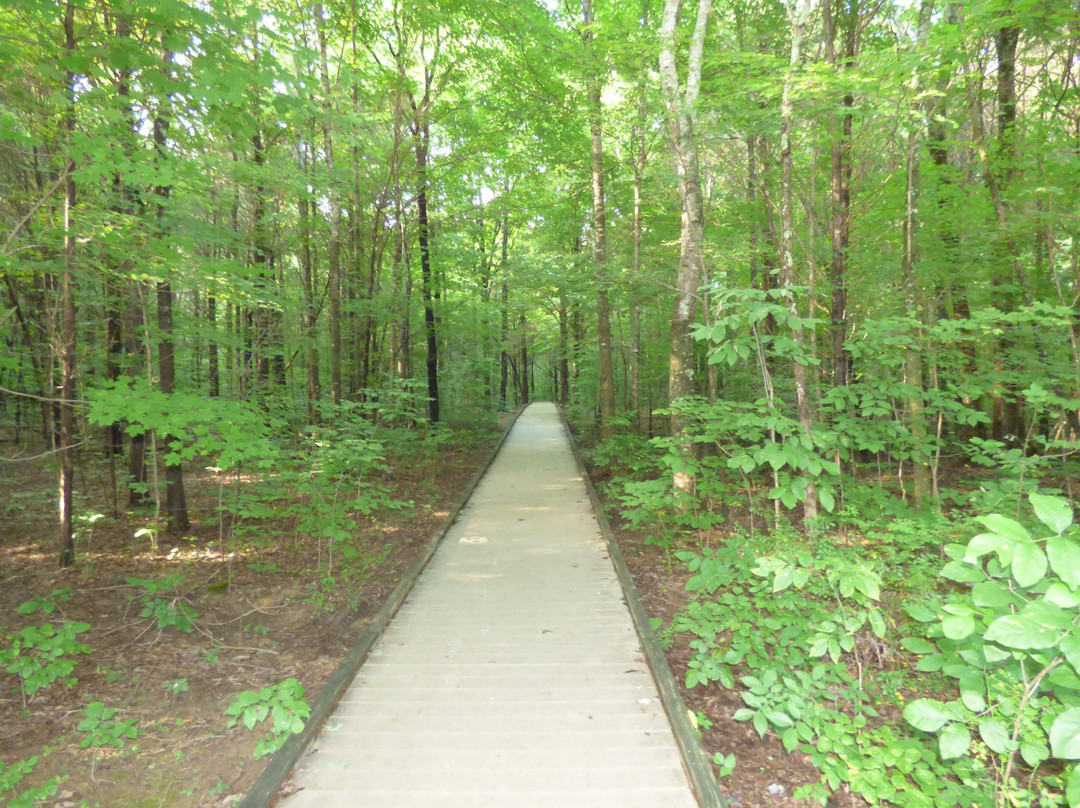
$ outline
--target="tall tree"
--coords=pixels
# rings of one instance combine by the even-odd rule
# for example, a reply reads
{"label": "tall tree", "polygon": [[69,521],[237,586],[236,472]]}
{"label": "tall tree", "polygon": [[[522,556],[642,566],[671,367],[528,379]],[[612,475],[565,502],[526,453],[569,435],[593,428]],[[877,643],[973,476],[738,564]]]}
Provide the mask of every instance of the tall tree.
{"label": "tall tree", "polygon": [[[783,85],[781,107],[780,159],[781,163],[780,284],[786,290],[792,325],[792,336],[797,349],[793,362],[793,373],[796,395],[797,416],[802,432],[809,438],[813,429],[813,408],[810,400],[809,351],[805,331],[800,323],[799,296],[794,292],[798,282],[794,252],[795,225],[794,208],[793,147],[794,109],[793,91],[802,60],[802,47],[810,15],[815,0],[802,0],[801,8],[794,5],[798,0],[786,0],[791,30],[790,63]],[[805,519],[812,520],[818,516],[818,499],[812,479],[808,477],[803,502]]]}
{"label": "tall tree", "polygon": [[601,69],[593,46],[595,18],[592,0],[582,0],[583,22],[583,37],[589,66],[586,80],[587,86],[592,176],[592,214],[593,256],[597,286],[596,298],[597,312],[598,379],[600,410],[600,426],[602,439],[614,437],[615,397],[609,293],[610,282],[607,265],[607,215],[604,188],[603,114]]}
{"label": "tall tree", "polygon": [[[157,318],[159,340],[158,345],[159,386],[162,393],[172,396],[176,389],[175,355],[173,317],[172,267],[170,257],[171,250],[166,246],[168,234],[165,222],[166,209],[170,196],[170,186],[166,178],[169,174],[168,134],[170,121],[168,85],[171,81],[170,66],[172,55],[165,43],[168,33],[162,32],[161,51],[163,86],[153,118],[152,131],[158,175],[154,193],[156,197],[156,233],[164,259],[161,275],[156,287]],[[189,524],[181,461],[166,459],[166,513],[170,527],[174,532],[186,530]],[[173,438],[167,432],[158,435],[161,454],[167,457],[172,451]]]}
{"label": "tall tree", "polygon": [[[690,332],[704,271],[702,244],[704,233],[704,206],[700,176],[698,146],[694,130],[696,104],[700,90],[705,35],[713,0],[699,0],[697,17],[690,43],[685,87],[680,83],[676,59],[676,35],[681,9],[681,0],[666,0],[661,23],[659,65],[661,85],[666,105],[668,130],[678,181],[681,210],[680,254],[675,288],[676,296],[671,320],[669,366],[669,398],[673,403],[694,392],[694,343]],[[674,485],[680,491],[691,492],[694,482],[688,472],[679,470],[674,474]],[[681,419],[674,413],[671,417],[671,435],[678,436],[684,431]],[[683,451],[689,451],[692,447],[685,445]]]}
{"label": "tall tree", "polygon": [[[75,553],[73,526],[74,458],[75,441],[74,424],[76,358],[76,318],[74,292],[75,235],[73,231],[73,219],[76,197],[74,150],[73,140],[76,130],[77,77],[70,66],[65,71],[65,103],[63,117],[66,155],[63,170],[65,193],[63,207],[63,261],[61,319],[61,348],[62,382],[60,386],[60,401],[61,413],[59,439],[60,455],[59,510],[61,541],[59,567],[66,568],[75,562]],[[69,64],[73,61],[77,44],[74,25],[75,5],[71,0],[65,4],[63,21],[64,45]]]}

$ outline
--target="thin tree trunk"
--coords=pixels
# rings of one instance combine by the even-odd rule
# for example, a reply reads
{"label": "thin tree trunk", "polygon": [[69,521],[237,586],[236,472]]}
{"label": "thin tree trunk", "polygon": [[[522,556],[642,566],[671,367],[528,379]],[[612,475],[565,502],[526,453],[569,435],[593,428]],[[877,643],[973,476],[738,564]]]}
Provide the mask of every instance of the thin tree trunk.
{"label": "thin tree trunk", "polygon": [[[832,221],[830,237],[831,257],[829,276],[832,288],[830,316],[832,347],[832,380],[834,386],[846,386],[850,356],[844,347],[847,328],[847,254],[849,242],[851,209],[850,190],[851,168],[848,156],[852,134],[854,94],[848,91],[843,94],[841,102],[843,113],[840,125],[840,133],[833,139],[830,150]],[[838,65],[835,43],[837,28],[831,0],[824,0],[823,7],[824,39],[826,62],[833,67],[834,72],[846,71],[853,66],[856,52],[858,19],[858,0],[849,0],[850,6],[846,11],[845,39],[843,61]]]}
{"label": "thin tree trunk", "polygon": [[331,346],[330,351],[331,403],[337,405],[342,401],[341,340],[341,277],[340,266],[342,209],[335,184],[335,166],[331,125],[332,107],[331,103],[324,16],[322,3],[317,1],[314,5],[314,15],[318,42],[320,79],[322,94],[322,127],[327,179],[327,195],[331,213],[330,241],[328,247],[328,290]]}
{"label": "thin tree trunk", "polygon": [[[301,269],[305,303],[304,328],[306,347],[306,389],[308,405],[308,421],[313,425],[319,422],[318,404],[321,394],[320,383],[317,327],[318,321],[318,305],[316,297],[315,280],[311,247],[311,206],[306,186],[297,199],[301,247],[300,251]],[[299,147],[301,171],[306,178],[308,175],[307,144],[302,141]]]}
{"label": "thin tree trunk", "polygon": [[[629,409],[633,415],[633,428],[636,433],[643,434],[647,426],[647,414],[643,409],[643,399],[641,395],[641,366],[642,344],[641,302],[638,290],[642,273],[643,195],[644,174],[647,157],[646,141],[647,107],[646,87],[647,67],[643,58],[637,90],[638,100],[637,117],[633,127],[631,139],[633,144],[633,208],[630,325],[630,344],[628,376]],[[649,23],[649,0],[642,0],[640,24],[646,30]]]}
{"label": "thin tree trunk", "polygon": [[440,404],[438,380],[438,346],[435,315],[432,270],[430,256],[428,212],[427,207],[427,164],[429,144],[429,125],[426,120],[420,121],[421,114],[418,110],[414,128],[417,174],[417,186],[418,244],[420,252],[426,345],[426,367],[429,419],[433,422],[438,422],[440,417]]}
{"label": "thin tree trunk", "polygon": [[[587,82],[592,169],[593,215],[593,258],[597,284],[597,322],[598,372],[601,438],[606,440],[615,436],[615,399],[607,260],[606,207],[604,189],[604,164],[602,131],[601,79],[599,70],[594,63],[591,67]],[[584,40],[590,57],[595,56],[592,52],[594,14],[591,0],[582,0],[584,23]]]}
{"label": "thin tree trunk", "polygon": [[[669,399],[673,403],[694,392],[693,339],[690,332],[704,270],[702,250],[704,215],[697,142],[694,133],[694,108],[699,92],[704,41],[712,0],[699,0],[697,19],[691,41],[685,89],[680,89],[675,53],[676,32],[681,4],[679,0],[666,0],[661,24],[659,65],[661,84],[667,108],[667,120],[679,184],[681,207],[680,260],[676,284],[676,297],[671,323],[669,369]],[[692,476],[685,471],[676,471],[672,482],[677,490],[690,494],[695,486]],[[674,413],[671,417],[671,432],[674,437],[681,436],[684,426]],[[684,443],[681,450],[689,455],[693,446]]]}
{"label": "thin tree trunk", "polygon": [[[918,232],[919,226],[920,154],[925,120],[913,121],[909,128],[906,164],[906,196],[903,229],[903,253],[901,271],[905,307],[909,320],[918,324],[922,315],[915,269],[919,259]],[[925,445],[928,432],[923,399],[924,376],[922,362],[922,327],[915,324],[914,341],[905,348],[904,381],[908,389],[907,404],[908,425],[916,445],[916,452]],[[918,505],[924,502],[932,495],[928,458],[915,454],[912,458],[914,477],[914,500]],[[921,53],[929,34],[930,20],[933,12],[934,0],[923,0],[920,10],[915,49],[917,53]],[[918,66],[912,72],[910,87],[913,99],[922,95],[922,83]],[[927,118],[930,111],[925,103],[920,105],[922,116]]]}
{"label": "thin tree trunk", "polygon": [[[159,337],[158,350],[159,384],[162,394],[171,395],[175,392],[175,376],[173,310],[173,296],[170,279],[171,269],[163,267],[164,278],[157,283],[157,314]],[[190,524],[187,509],[181,461],[170,462],[166,460],[165,476],[166,480],[166,508],[170,529],[174,532],[186,530]],[[155,157],[159,171],[164,171],[167,160],[167,140],[169,125],[166,109],[169,97],[165,96],[160,99],[153,121],[153,138],[156,153]],[[165,184],[155,186],[158,237],[164,241],[166,236],[165,207],[170,196],[170,187]],[[158,443],[163,457],[171,450],[172,437],[166,433],[160,433]],[[162,44],[163,69],[167,72],[171,54]]]}
{"label": "thin tree trunk", "polygon": [[[76,76],[69,68],[66,72],[66,105],[63,116],[67,154],[65,160],[65,189],[63,221],[64,271],[61,286],[62,333],[61,343],[62,382],[60,387],[61,409],[59,443],[60,453],[59,502],[60,543],[59,566],[63,569],[75,563],[73,523],[74,457],[74,413],[76,354],[76,318],[74,298],[74,262],[75,240],[72,218],[76,197],[74,173],[73,138],[75,132]],[[68,0],[63,21],[65,48],[70,58],[76,47],[74,28],[75,4]]]}
{"label": "thin tree trunk", "polygon": [[[794,121],[794,104],[792,98],[795,75],[801,62],[801,50],[813,0],[804,0],[802,8],[798,10],[789,4],[788,12],[792,28],[791,53],[789,71],[783,86],[781,105],[781,213],[780,266],[781,286],[790,291],[797,284],[794,257],[794,223],[792,133]],[[809,372],[803,356],[796,356],[792,366],[796,390],[797,415],[801,430],[807,437],[812,434],[813,416],[809,393]],[[804,499],[804,517],[809,521],[818,516],[818,500],[813,482],[808,478]],[[792,327],[792,336],[801,354],[807,351],[807,342],[804,330],[798,325]],[[787,299],[792,318],[800,317],[797,297],[792,290]]]}

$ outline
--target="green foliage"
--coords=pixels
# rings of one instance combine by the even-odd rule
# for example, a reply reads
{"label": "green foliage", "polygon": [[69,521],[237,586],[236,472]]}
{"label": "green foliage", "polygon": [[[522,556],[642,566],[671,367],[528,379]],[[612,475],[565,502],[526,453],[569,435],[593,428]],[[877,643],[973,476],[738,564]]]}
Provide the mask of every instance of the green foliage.
{"label": "green foliage", "polygon": [[73,591],[71,587],[67,587],[54,590],[48,595],[36,596],[30,600],[21,603],[17,610],[20,615],[29,616],[39,611],[43,614],[52,614],[58,609],[57,602],[64,603],[68,602]]}
{"label": "green foliage", "polygon": [[20,631],[5,638],[10,646],[0,649],[0,663],[9,674],[18,676],[24,704],[28,698],[57,681],[68,678],[76,666],[75,655],[91,653],[89,647],[77,640],[78,635],[91,629],[89,624],[80,622],[64,622],[58,626],[48,622],[39,626],[26,626]]}
{"label": "green foliage", "polygon": [[[159,580],[130,577],[126,579],[127,584],[143,591],[126,596],[130,602],[138,600],[142,606],[140,617],[154,619],[159,630],[174,628],[182,632],[189,633],[193,631],[198,615],[187,599],[178,592],[184,577],[179,574],[171,574]],[[163,593],[167,597],[160,597]]]}
{"label": "green foliage", "polygon": [[101,702],[91,702],[84,710],[84,717],[76,729],[86,735],[79,742],[79,748],[91,748],[112,747],[122,750],[126,740],[136,740],[141,733],[137,719],[118,720],[116,708],[107,707]]}
{"label": "green foliage", "polygon": [[303,732],[304,720],[310,716],[310,707],[304,699],[304,688],[295,678],[289,678],[277,684],[255,691],[246,691],[237,695],[226,710],[225,715],[231,717],[226,727],[231,728],[239,723],[252,732],[269,718],[271,722],[270,729],[257,744],[253,754],[255,760],[276,752],[290,735]]}
{"label": "green foliage", "polygon": [[[994,787],[1000,799],[1015,802],[1033,799],[1030,782],[1016,771],[1021,762],[1032,770],[1049,760],[1080,761],[1080,532],[1073,524],[1073,507],[1066,499],[1031,493],[1028,499],[1043,535],[1033,535],[1026,525],[998,513],[979,518],[986,531],[971,538],[967,544],[947,547],[951,559],[940,572],[943,578],[962,585],[938,601],[909,608],[912,617],[923,624],[924,636],[907,638],[905,648],[919,655],[918,671],[939,673],[951,682],[952,699],[919,698],[904,709],[904,718],[915,728],[937,736],[939,758],[948,761],[971,755],[989,758],[995,772]],[[1076,764],[1069,764],[1063,774],[1070,807],[1080,804],[1074,781],[1080,783]]]}
{"label": "green foliage", "polygon": [[145,379],[122,378],[88,390],[88,419],[95,425],[106,426],[122,422],[128,435],[136,436],[153,431],[170,436],[169,451],[164,454],[165,463],[172,466],[198,458],[211,458],[219,469],[241,468],[272,469],[280,459],[281,452],[273,433],[281,426],[262,409],[247,403],[221,398],[210,399],[191,393],[166,394],[152,388]]}
{"label": "green foliage", "polygon": [[14,793],[24,778],[33,772],[40,760],[40,756],[36,755],[26,759],[7,766],[0,760],[0,797],[7,795],[6,808],[33,808],[38,802],[55,796],[58,792],[60,783],[64,780],[63,776],[55,776],[41,786],[27,789]]}

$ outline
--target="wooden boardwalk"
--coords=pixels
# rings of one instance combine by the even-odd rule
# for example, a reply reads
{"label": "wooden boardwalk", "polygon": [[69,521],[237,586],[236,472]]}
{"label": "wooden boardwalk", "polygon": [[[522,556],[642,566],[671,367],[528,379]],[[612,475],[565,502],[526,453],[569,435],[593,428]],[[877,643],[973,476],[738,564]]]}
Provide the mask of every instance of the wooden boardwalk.
{"label": "wooden boardwalk", "polygon": [[676,740],[647,665],[612,562],[555,406],[535,403],[520,417],[483,480],[298,767],[280,808],[487,808],[693,808],[698,805],[689,786]]}

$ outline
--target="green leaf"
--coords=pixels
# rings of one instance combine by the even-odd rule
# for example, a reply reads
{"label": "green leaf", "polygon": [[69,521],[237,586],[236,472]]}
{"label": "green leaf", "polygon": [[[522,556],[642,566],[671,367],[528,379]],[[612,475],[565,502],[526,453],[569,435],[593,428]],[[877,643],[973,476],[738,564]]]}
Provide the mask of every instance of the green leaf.
{"label": "green leaf", "polygon": [[1011,744],[1009,734],[1005,727],[998,720],[991,718],[982,718],[978,723],[978,727],[981,738],[991,750],[998,754],[1006,754]]}
{"label": "green leaf", "polygon": [[967,753],[971,743],[971,735],[966,725],[957,722],[948,725],[941,734],[939,738],[939,749],[942,758],[947,760],[961,757]]}
{"label": "green leaf", "polygon": [[785,750],[790,754],[798,747],[799,743],[798,734],[794,728],[789,728],[783,732],[781,739]]}
{"label": "green leaf", "polygon": [[981,712],[986,708],[985,695],[986,687],[983,677],[979,672],[972,670],[966,670],[959,678],[959,684],[962,703],[970,710],[975,713]]}
{"label": "green leaf", "polygon": [[922,655],[936,653],[937,649],[930,643],[924,639],[915,637],[904,638],[901,642],[901,646],[912,653]]}
{"label": "green leaf", "polygon": [[1046,550],[1052,570],[1073,590],[1080,589],[1080,546],[1073,539],[1062,536],[1055,536],[1047,540]]}
{"label": "green leaf", "polygon": [[827,512],[832,513],[835,507],[835,499],[831,491],[826,488],[821,488],[818,493],[819,500]]}
{"label": "green leaf", "polygon": [[979,517],[979,521],[988,527],[991,531],[1015,542],[1030,541],[1031,537],[1026,528],[1017,521],[999,514],[991,514],[986,516]]}
{"label": "green leaf", "polygon": [[916,700],[908,704],[903,713],[904,719],[913,726],[920,730],[927,732],[936,732],[953,718],[944,710],[942,704],[936,700],[923,698]]}
{"label": "green leaf", "polygon": [[1067,660],[1076,671],[1080,672],[1080,634],[1077,629],[1073,629],[1072,633],[1062,639],[1059,644],[1059,648],[1064,654]]}
{"label": "green leaf", "polygon": [[969,541],[963,560],[969,563],[974,563],[983,556],[992,552],[997,552],[1002,545],[1008,542],[1007,538],[995,533],[988,534],[978,534]]}
{"label": "green leaf", "polygon": [[1033,541],[1026,541],[1015,544],[1012,566],[1012,573],[1017,583],[1022,587],[1029,587],[1039,582],[1045,576],[1047,569],[1047,558],[1042,548]]}
{"label": "green leaf", "polygon": [[1045,744],[1037,742],[1026,742],[1021,744],[1020,749],[1021,756],[1027,765],[1033,769],[1049,758],[1049,750]]}
{"label": "green leaf", "polygon": [[918,622],[927,623],[937,621],[937,613],[924,604],[912,603],[914,604],[905,604],[904,608],[910,617]]}
{"label": "green leaf", "polygon": [[1060,634],[1060,630],[1042,624],[1024,613],[1014,615],[1006,615],[995,620],[983,635],[986,640],[998,643],[1008,648],[1025,649],[1047,648],[1055,645]]}
{"label": "green leaf", "polygon": [[1068,500],[1058,497],[1036,494],[1029,494],[1029,499],[1033,507],[1036,517],[1045,525],[1059,535],[1065,532],[1073,522],[1073,509],[1071,504]]}
{"label": "green leaf", "polygon": [[761,737],[764,737],[768,729],[768,722],[764,714],[760,712],[755,712],[752,722],[755,729]]}
{"label": "green leaf", "polygon": [[1070,808],[1077,808],[1080,804],[1080,765],[1074,765],[1070,771],[1066,784],[1066,797]]}
{"label": "green leaf", "polygon": [[997,581],[985,581],[974,585],[972,589],[972,597],[976,606],[983,607],[998,608],[1023,605],[1023,599]]}
{"label": "green leaf", "polygon": [[1080,760],[1080,707],[1073,707],[1059,714],[1054,721],[1049,733],[1050,744],[1054,757],[1061,759],[1072,760]]}
{"label": "green leaf", "polygon": [[958,561],[949,561],[942,569],[939,574],[943,577],[961,583],[977,583],[985,580],[986,576],[982,569],[966,563]]}
{"label": "green leaf", "polygon": [[969,615],[950,615],[942,618],[942,629],[945,636],[950,639],[955,640],[960,640],[965,638],[973,633],[975,626],[974,619]]}
{"label": "green leaf", "polygon": [[785,728],[794,726],[794,722],[792,718],[785,713],[780,711],[774,711],[769,713],[767,717],[772,724],[779,727]]}
{"label": "green leaf", "polygon": [[752,719],[756,713],[756,711],[749,708],[741,708],[732,715],[733,720],[740,721],[744,721]]}
{"label": "green leaf", "polygon": [[1044,596],[1046,601],[1064,609],[1073,609],[1080,605],[1080,592],[1075,592],[1061,582],[1054,582],[1048,588]]}

